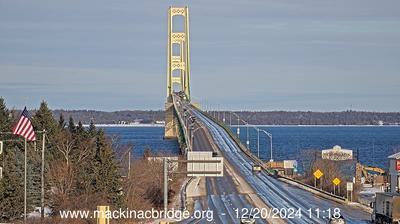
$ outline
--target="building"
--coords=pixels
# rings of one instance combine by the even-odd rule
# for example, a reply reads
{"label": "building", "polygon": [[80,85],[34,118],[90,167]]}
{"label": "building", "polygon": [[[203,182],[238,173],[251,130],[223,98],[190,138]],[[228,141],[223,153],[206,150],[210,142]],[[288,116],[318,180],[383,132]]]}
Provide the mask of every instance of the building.
{"label": "building", "polygon": [[266,169],[267,168],[270,168],[276,170],[280,175],[284,175],[291,176],[296,175],[296,174],[298,170],[298,165],[296,160],[284,160],[282,161],[270,161],[265,164]]}
{"label": "building", "polygon": [[398,152],[388,157],[389,161],[389,174],[390,188],[392,193],[399,192],[400,190],[400,152]]}
{"label": "building", "polygon": [[322,150],[322,154],[321,155],[322,159],[339,161],[346,160],[352,160],[353,158],[353,151],[348,149],[342,149],[339,145],[335,145],[332,149],[328,149]]}

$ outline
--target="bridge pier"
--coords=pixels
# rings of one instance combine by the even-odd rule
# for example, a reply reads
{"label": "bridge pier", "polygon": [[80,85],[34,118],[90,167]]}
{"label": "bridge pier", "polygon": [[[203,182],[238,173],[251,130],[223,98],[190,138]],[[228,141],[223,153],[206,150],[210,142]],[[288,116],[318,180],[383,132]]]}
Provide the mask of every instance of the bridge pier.
{"label": "bridge pier", "polygon": [[165,134],[164,138],[169,139],[178,138],[178,132],[179,128],[178,119],[177,119],[175,110],[173,102],[169,102],[169,99],[165,104]]}

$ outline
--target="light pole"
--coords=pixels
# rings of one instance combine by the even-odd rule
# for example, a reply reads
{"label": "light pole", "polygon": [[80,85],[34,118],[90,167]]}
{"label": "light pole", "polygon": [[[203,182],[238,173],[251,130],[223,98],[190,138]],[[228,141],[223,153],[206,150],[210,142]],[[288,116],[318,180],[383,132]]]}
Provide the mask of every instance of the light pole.
{"label": "light pole", "polygon": [[260,141],[259,142],[260,139],[260,133],[259,135],[260,129],[257,129],[257,156],[259,159],[259,155]]}
{"label": "light pole", "polygon": [[240,129],[239,124],[240,126],[240,119],[238,115],[237,118],[237,134],[240,139]]}
{"label": "light pole", "polygon": [[249,144],[250,143],[249,140],[249,126],[247,125],[249,125],[246,121],[246,127],[247,137],[246,144],[248,149],[250,149]]}
{"label": "light pole", "polygon": [[261,129],[261,131],[262,131],[269,137],[270,143],[270,162],[273,162],[273,155],[272,140],[272,134],[266,131]]}
{"label": "light pole", "polygon": [[239,139],[240,137],[240,126],[239,128],[240,122],[240,118],[236,113],[232,112],[230,113],[234,115],[237,117],[237,133]]}

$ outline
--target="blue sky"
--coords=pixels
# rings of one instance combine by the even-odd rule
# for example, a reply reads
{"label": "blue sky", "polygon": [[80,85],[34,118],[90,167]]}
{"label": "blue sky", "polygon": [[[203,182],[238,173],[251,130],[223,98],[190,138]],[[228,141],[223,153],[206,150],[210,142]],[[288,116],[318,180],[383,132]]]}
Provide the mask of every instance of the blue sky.
{"label": "blue sky", "polygon": [[165,101],[166,63],[166,41],[167,9],[169,5],[189,5],[191,14],[191,83],[193,99],[206,105],[221,109],[264,110],[294,110],[339,111],[349,109],[375,111],[400,111],[400,1],[340,0],[331,1],[265,0],[174,1],[158,0],[145,1],[65,0],[0,0],[0,95],[6,98],[8,106],[21,108],[25,105],[31,108],[37,108],[41,100],[46,100],[52,108],[113,110],[134,109],[162,109]]}

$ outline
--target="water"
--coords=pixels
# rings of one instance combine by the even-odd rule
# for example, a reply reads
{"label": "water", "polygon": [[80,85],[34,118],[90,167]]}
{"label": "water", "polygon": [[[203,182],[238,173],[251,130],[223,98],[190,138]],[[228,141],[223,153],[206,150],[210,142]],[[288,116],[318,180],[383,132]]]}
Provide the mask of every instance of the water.
{"label": "water", "polygon": [[[335,145],[339,145],[343,148],[353,150],[353,154],[356,155],[358,150],[359,160],[364,165],[376,166],[384,168],[388,168],[388,161],[387,157],[392,154],[400,151],[400,127],[390,126],[391,127],[379,126],[315,126],[273,126],[267,127],[259,127],[271,133],[273,137],[273,160],[294,159],[298,161],[301,170],[303,161],[306,160],[304,151],[314,149],[326,149],[331,148]],[[268,137],[260,131],[260,158],[265,161],[270,160],[270,145]],[[250,149],[253,153],[257,155],[257,132],[254,128],[249,128]],[[240,138],[242,143],[246,145],[247,135],[246,127],[240,127]],[[236,133],[236,127],[232,127],[233,132]]]}
{"label": "water", "polygon": [[145,149],[147,148],[151,148],[152,152],[159,152],[168,154],[172,154],[176,155],[180,153],[178,142],[175,140],[163,140],[164,132],[164,127],[107,127],[103,129],[107,135],[116,135],[122,144],[133,144],[133,154],[136,156],[142,156]]}
{"label": "water", "polygon": [[[301,170],[304,159],[304,151],[308,149],[324,149],[331,148],[335,145],[339,145],[343,148],[353,150],[355,155],[358,149],[359,155],[359,159],[362,164],[387,168],[388,164],[387,156],[400,151],[400,127],[370,126],[363,127],[343,126],[274,126],[270,127],[259,127],[273,134],[273,160],[297,159]],[[164,127],[106,127],[105,132],[109,135],[118,135],[122,143],[130,143],[134,145],[134,155],[141,156],[146,147],[150,147],[154,152],[164,152],[172,154],[179,154],[180,151],[176,140],[163,140]],[[265,161],[270,160],[270,151],[269,138],[260,132],[260,157]],[[257,154],[257,133],[254,128],[249,128],[250,147],[254,154]],[[246,145],[247,134],[246,127],[240,127],[240,139]],[[236,133],[236,127],[232,127],[233,132]]]}

